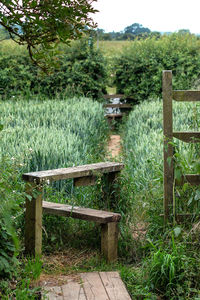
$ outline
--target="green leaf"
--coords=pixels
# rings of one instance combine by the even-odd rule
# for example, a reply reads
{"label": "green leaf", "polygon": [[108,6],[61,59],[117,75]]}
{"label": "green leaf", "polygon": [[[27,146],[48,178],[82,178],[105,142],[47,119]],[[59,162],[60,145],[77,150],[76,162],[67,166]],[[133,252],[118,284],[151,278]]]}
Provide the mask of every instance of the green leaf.
{"label": "green leaf", "polygon": [[178,237],[181,233],[182,229],[179,227],[175,227],[173,231],[174,231],[175,236]]}

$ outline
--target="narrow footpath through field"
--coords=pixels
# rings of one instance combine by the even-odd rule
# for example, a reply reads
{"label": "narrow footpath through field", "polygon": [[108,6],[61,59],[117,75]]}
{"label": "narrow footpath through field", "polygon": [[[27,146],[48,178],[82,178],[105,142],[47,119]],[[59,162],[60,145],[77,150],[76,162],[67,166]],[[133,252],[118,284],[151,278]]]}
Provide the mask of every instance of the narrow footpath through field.
{"label": "narrow footpath through field", "polygon": [[121,144],[120,144],[121,142],[120,135],[110,135],[110,139],[108,143],[108,156],[112,158],[117,158],[115,157],[119,156],[121,148]]}

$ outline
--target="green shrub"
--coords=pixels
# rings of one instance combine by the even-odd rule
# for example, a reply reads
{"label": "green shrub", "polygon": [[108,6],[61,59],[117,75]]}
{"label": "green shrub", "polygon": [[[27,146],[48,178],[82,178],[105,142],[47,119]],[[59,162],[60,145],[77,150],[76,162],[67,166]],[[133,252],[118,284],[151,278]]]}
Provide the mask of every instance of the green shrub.
{"label": "green shrub", "polygon": [[173,70],[173,89],[189,89],[200,76],[200,41],[196,36],[188,34],[172,34],[168,36],[165,35],[159,39],[153,38],[148,38],[144,40],[137,40],[132,42],[130,47],[126,48],[116,61],[116,80],[117,92],[126,94],[134,97],[135,101],[142,101],[147,100],[150,96],[154,97],[158,97],[161,95],[162,79],[162,70]]}
{"label": "green shrub", "polygon": [[16,268],[18,264],[17,256],[20,250],[18,236],[15,225],[16,225],[18,219],[23,212],[22,208],[20,206],[24,201],[24,187],[23,183],[20,179],[20,174],[19,170],[20,166],[17,162],[5,157],[0,157],[0,162],[0,222],[0,279],[10,277],[14,274],[16,274]]}
{"label": "green shrub", "polygon": [[67,46],[62,46],[60,57],[58,59],[58,68],[49,74],[41,74],[41,73],[36,66],[34,66],[27,54],[19,52],[19,54],[12,55],[12,53],[3,53],[0,57],[0,94],[4,100],[9,96],[13,95],[36,94],[42,94],[49,97],[54,97],[58,94],[70,96],[79,95],[95,98],[96,99],[101,97],[106,91],[106,77],[107,79],[106,63],[100,51],[94,48],[93,44],[89,45],[87,39],[84,39],[73,43],[71,47]]}
{"label": "green shrub", "polygon": [[195,253],[192,253],[188,251],[185,244],[178,241],[176,241],[172,233],[172,238],[168,245],[165,245],[162,241],[157,248],[152,243],[151,245],[152,247],[150,255],[144,266],[147,275],[146,283],[150,291],[151,291],[159,295],[165,299],[196,299],[195,296],[198,297],[198,290],[200,287],[200,275],[199,268],[200,260],[195,257]]}

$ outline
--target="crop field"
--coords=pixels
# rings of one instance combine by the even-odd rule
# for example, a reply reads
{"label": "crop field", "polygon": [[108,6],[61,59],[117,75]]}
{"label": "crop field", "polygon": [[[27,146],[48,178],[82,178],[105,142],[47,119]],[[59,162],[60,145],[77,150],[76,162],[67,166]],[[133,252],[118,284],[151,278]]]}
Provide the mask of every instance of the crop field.
{"label": "crop field", "polygon": [[0,103],[0,119],[4,127],[1,133],[1,140],[0,151],[1,155],[8,155],[14,158],[18,157],[24,161],[24,171],[35,171],[84,164],[96,161],[100,158],[107,132],[107,125],[104,119],[104,111],[101,104],[93,101],[91,106],[91,100],[85,98],[79,99],[74,99],[63,101],[59,100],[55,101],[16,101],[12,100]]}
{"label": "crop field", "polygon": [[[106,57],[111,58],[116,56],[120,54],[123,50],[125,48],[131,45],[133,43],[130,41],[100,41],[98,42],[99,48]],[[97,42],[96,45],[97,47]]]}

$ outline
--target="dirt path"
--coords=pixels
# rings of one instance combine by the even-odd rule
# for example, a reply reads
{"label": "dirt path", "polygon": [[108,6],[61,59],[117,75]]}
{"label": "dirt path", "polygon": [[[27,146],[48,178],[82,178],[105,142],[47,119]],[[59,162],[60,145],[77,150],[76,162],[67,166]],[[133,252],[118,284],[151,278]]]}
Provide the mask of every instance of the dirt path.
{"label": "dirt path", "polygon": [[121,140],[120,139],[120,135],[110,135],[110,139],[108,143],[108,150],[109,154],[108,157],[113,158],[117,158],[115,157],[119,156],[121,148],[121,143],[120,145]]}

